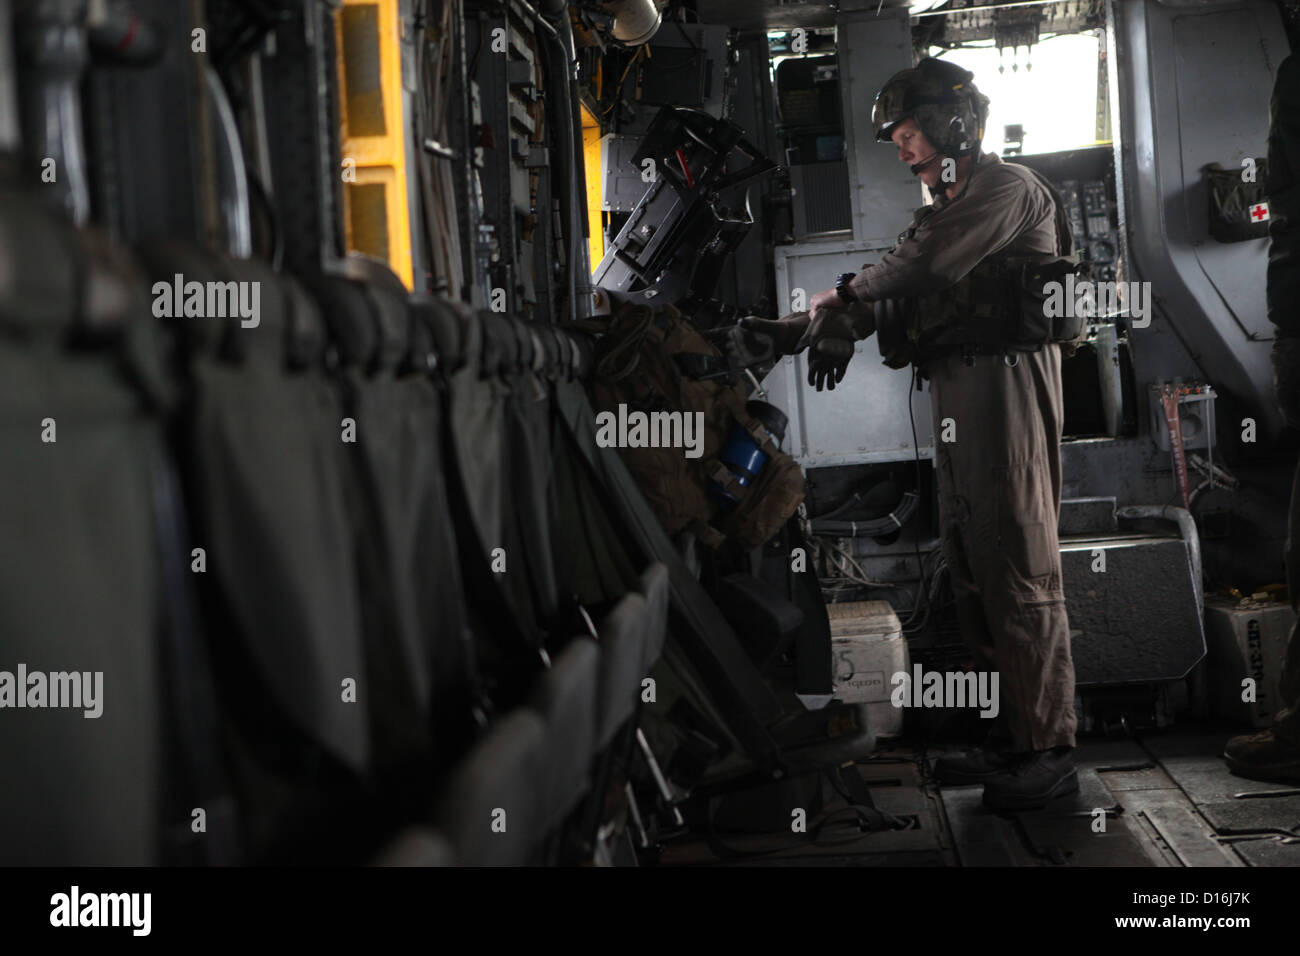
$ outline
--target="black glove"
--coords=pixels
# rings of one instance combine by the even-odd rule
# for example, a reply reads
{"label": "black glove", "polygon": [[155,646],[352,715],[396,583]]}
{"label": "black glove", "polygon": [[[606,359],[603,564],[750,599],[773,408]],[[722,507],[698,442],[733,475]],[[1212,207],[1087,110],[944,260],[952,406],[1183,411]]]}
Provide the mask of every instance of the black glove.
{"label": "black glove", "polygon": [[795,354],[804,347],[801,343],[810,325],[810,317],[808,312],[796,312],[784,316],[778,320],[768,320],[753,316],[746,316],[738,320],[738,326],[747,332],[767,336],[772,340],[774,352],[779,356]]}
{"label": "black glove", "polygon": [[[774,346],[774,337],[764,332],[754,330],[742,323],[747,320],[743,318],[726,330],[725,340],[721,347],[727,356],[731,367],[739,369],[747,369],[779,358]],[[760,322],[765,320],[755,319]]]}
{"label": "black glove", "polygon": [[842,380],[855,350],[855,342],[862,337],[857,310],[822,308],[810,323],[800,347],[810,346],[808,383],[818,390],[833,389]]}
{"label": "black glove", "polygon": [[1271,352],[1271,356],[1274,372],[1274,383],[1276,399],[1289,425],[1300,429],[1300,338],[1289,336],[1281,336],[1274,340]]}

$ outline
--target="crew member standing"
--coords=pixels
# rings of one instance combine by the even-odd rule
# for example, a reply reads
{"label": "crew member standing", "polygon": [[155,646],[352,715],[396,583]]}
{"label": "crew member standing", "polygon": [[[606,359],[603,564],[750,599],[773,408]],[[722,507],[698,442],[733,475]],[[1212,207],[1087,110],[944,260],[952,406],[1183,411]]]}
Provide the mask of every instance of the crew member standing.
{"label": "crew member standing", "polygon": [[814,295],[809,310],[774,321],[742,320],[752,330],[771,333],[780,352],[809,348],[809,382],[821,390],[841,381],[857,340],[875,332],[879,310],[868,306],[888,300],[913,300],[912,342],[920,347],[912,358],[930,381],[936,437],[951,419],[956,440],[935,442],[941,536],[964,636],[980,670],[998,671],[1005,730],[977,752],[936,762],[940,783],[985,783],[984,802],[994,810],[1029,809],[1078,788],[1072,753],[1075,742],[1074,679],[1057,535],[1061,490],[1060,445],[1063,409],[1060,343],[1042,340],[1014,350],[998,340],[991,310],[1003,308],[1009,264],[1058,260],[1072,251],[1068,222],[1053,189],[1027,168],[979,151],[989,101],[973,86],[971,73],[948,61],[930,58],[892,76],[876,97],[873,119],[878,141],[895,143],[899,157],[936,197],[888,254],[841,286]]}

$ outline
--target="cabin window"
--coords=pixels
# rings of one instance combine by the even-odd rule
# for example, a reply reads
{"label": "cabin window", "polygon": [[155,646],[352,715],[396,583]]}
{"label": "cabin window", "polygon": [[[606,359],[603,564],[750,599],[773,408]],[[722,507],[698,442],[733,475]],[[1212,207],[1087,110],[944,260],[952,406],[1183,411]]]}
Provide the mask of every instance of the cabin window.
{"label": "cabin window", "polygon": [[1002,53],[991,43],[946,51],[932,46],[931,55],[947,57],[975,74],[975,85],[990,99],[990,112],[983,142],[984,151],[1007,155],[1044,153],[1095,145],[1104,141],[1099,134],[1098,73],[1102,65],[1099,36],[1092,32],[1061,35],[1043,39],[1027,50],[1022,47]]}

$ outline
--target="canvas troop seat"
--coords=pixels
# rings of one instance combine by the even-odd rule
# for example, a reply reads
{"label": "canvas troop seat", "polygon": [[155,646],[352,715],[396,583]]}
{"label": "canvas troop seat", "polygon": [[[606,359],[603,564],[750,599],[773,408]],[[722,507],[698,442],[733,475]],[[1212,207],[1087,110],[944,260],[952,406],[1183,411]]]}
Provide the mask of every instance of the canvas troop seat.
{"label": "canvas troop seat", "polygon": [[646,601],[645,642],[643,646],[642,668],[645,673],[649,673],[661,655],[666,640],[670,593],[670,581],[667,567],[661,562],[654,562],[647,567],[638,580],[637,589]]}
{"label": "canvas troop seat", "polygon": [[509,391],[501,373],[515,361],[507,354],[513,339],[500,334],[501,326],[488,322],[489,313],[475,313],[457,302],[422,302],[419,311],[439,342],[459,345],[461,362],[444,366],[446,423],[444,446],[445,476],[474,648],[482,696],[501,712],[523,704],[543,666],[543,638],[533,606],[528,565],[532,557],[522,542],[508,481],[510,456],[506,441]]}
{"label": "canvas troop seat", "polygon": [[663,563],[655,562],[647,567],[638,580],[637,589],[626,594],[600,624],[598,631],[602,653],[602,664],[597,731],[597,749],[603,749],[609,745],[617,731],[635,712],[643,680],[650,672],[662,649],[666,627],[669,596],[667,570]]}
{"label": "canvas troop seat", "polygon": [[598,858],[601,827],[611,815],[611,808],[630,796],[625,786],[634,734],[629,733],[638,709],[643,683],[662,646],[667,613],[668,585],[666,570],[661,563],[651,564],[638,578],[637,588],[626,593],[600,622],[597,629],[602,663],[600,681],[596,733],[596,749],[598,756],[593,766],[594,789],[584,813],[583,834],[587,846]]}
{"label": "canvas troop seat", "polygon": [[561,601],[559,571],[554,555],[556,512],[550,426],[552,414],[551,389],[544,370],[548,354],[542,338],[530,323],[497,316],[488,329],[497,339],[514,339],[513,361],[502,368],[500,373],[511,391],[506,404],[506,464],[509,469],[510,504],[516,539],[528,558],[523,567],[528,585],[528,602],[548,647],[554,647],[569,639],[568,627],[577,622],[560,620]]}
{"label": "canvas troop seat", "polygon": [[633,591],[624,596],[598,627],[602,652],[602,664],[597,725],[597,749],[604,750],[611,744],[616,733],[635,714],[642,680],[647,674],[644,664],[648,634],[648,609],[646,600],[640,593]]}
{"label": "canvas troop seat", "polygon": [[[464,491],[470,519],[486,556],[505,545],[504,504],[506,495],[504,457],[504,423],[507,389],[497,376],[497,359],[491,354],[485,356],[485,334],[480,315],[469,317],[463,328],[465,335],[462,345],[466,363],[447,373],[450,417],[449,428],[454,455],[453,462]],[[505,554],[508,569],[510,555]]]}
{"label": "canvas troop seat", "polygon": [[[516,474],[544,473],[517,519],[513,565],[538,608],[554,587],[551,542],[536,573],[527,567],[551,520],[549,450],[549,424],[547,403],[523,401],[480,423],[472,400],[497,391],[490,368],[541,371],[535,337],[528,361],[483,357],[482,330],[468,331],[449,303],[412,305],[392,275],[365,266],[311,281],[315,295],[258,260],[234,260],[179,241],[141,247],[137,274],[108,281],[119,256],[15,197],[0,213],[0,256],[19,265],[0,272],[0,421],[8,463],[0,474],[6,525],[26,547],[6,551],[0,570],[0,617],[6,658],[48,671],[104,672],[105,713],[94,721],[30,709],[10,713],[0,755],[31,787],[2,789],[3,820],[24,822],[0,841],[6,862],[151,863],[170,832],[191,834],[176,807],[218,809],[215,724],[201,717],[210,660],[219,689],[220,723],[242,813],[245,862],[333,862],[371,859],[433,794],[441,767],[443,832],[458,862],[523,862],[582,799],[596,749],[601,649],[585,638],[571,642],[544,671],[534,650],[529,709],[507,712],[473,748],[472,706],[482,699],[476,671],[486,643],[516,657],[529,649],[527,629],[479,628],[474,646],[466,590],[478,599],[479,622],[515,624],[484,564],[472,586],[460,579],[457,559],[470,554],[453,529],[459,501],[485,502],[478,443],[514,439]],[[461,387],[459,436],[450,434],[437,366],[472,371]],[[212,308],[214,290],[255,289],[256,315]],[[429,860],[446,856],[425,833],[404,842],[399,858]],[[184,781],[168,777],[173,750],[203,770]],[[448,488],[446,449],[460,447],[467,457]],[[642,670],[644,647],[626,650],[628,675]],[[167,436],[182,481],[170,481]],[[479,340],[473,363],[456,353]],[[203,614],[184,602],[197,591]],[[155,292],[153,320],[144,288]],[[635,701],[635,680],[620,683]],[[435,726],[448,740],[428,741]]]}
{"label": "canvas troop seat", "polygon": [[257,282],[261,313],[255,326],[237,317],[183,316],[163,320],[178,340],[186,398],[174,432],[193,526],[187,553],[195,550],[207,630],[245,821],[250,860],[346,860],[373,843],[378,825],[368,786],[372,752],[369,704],[379,689],[368,683],[360,596],[341,437],[342,403],[322,368],[326,337],[319,310],[300,286],[255,260],[231,260],[187,244],[172,242],[142,248],[148,282]]}
{"label": "canvas troop seat", "polygon": [[590,783],[590,767],[596,751],[597,725],[597,683],[601,673],[601,654],[599,646],[589,638],[579,637],[573,639],[555,660],[553,666],[542,674],[527,704],[546,719],[546,755],[538,785],[540,800],[539,825],[552,833],[580,801]]}
{"label": "canvas troop seat", "polygon": [[165,506],[163,408],[166,398],[147,309],[120,252],[92,234],[78,231],[47,214],[37,197],[0,188],[0,525],[5,531],[0,557],[0,760],[5,782],[0,788],[0,865],[147,865],[159,862],[163,819],[164,731],[170,716],[164,692],[166,660],[160,646],[160,506]]}
{"label": "canvas troop seat", "polygon": [[439,802],[433,820],[451,844],[459,864],[477,866],[521,866],[531,861],[547,837],[539,781],[543,778],[547,747],[546,719],[532,709],[518,708],[499,718],[466,757],[453,774]]}
{"label": "canvas troop seat", "polygon": [[458,758],[478,732],[472,714],[485,703],[478,651],[471,625],[470,593],[462,566],[467,543],[458,536],[454,495],[461,486],[453,465],[447,397],[448,376],[465,365],[463,309],[446,298],[420,296],[409,299],[410,335],[409,365],[413,371],[422,366],[432,371],[434,430],[427,439],[438,463],[429,481],[416,538],[415,581],[424,633],[433,635],[432,715],[436,732],[434,743],[435,766],[441,771]]}
{"label": "canvas troop seat", "polygon": [[436,766],[448,766],[472,731],[464,609],[442,469],[441,441],[442,403],[430,374],[437,364],[430,328],[415,318],[403,283],[383,265],[357,256],[346,261],[337,273],[310,279],[340,356],[336,379],[342,390],[344,417],[356,427],[343,443],[349,510],[357,553],[369,682],[383,695],[371,697],[377,770],[385,786],[409,814],[428,805]]}
{"label": "canvas troop seat", "polygon": [[[500,549],[509,570],[500,577],[500,585],[523,634],[534,646],[558,646],[569,638],[567,631],[553,633],[559,601],[552,528],[554,512],[549,442],[550,394],[533,362],[546,354],[528,323],[497,313],[481,311],[472,317],[479,342],[477,376],[458,374],[452,378],[452,414],[458,428],[459,459],[467,481],[474,475],[490,483],[478,489],[467,487],[471,507],[488,550]],[[472,461],[486,443],[498,473],[486,476],[486,463]],[[467,431],[471,423],[497,429],[496,435]]]}

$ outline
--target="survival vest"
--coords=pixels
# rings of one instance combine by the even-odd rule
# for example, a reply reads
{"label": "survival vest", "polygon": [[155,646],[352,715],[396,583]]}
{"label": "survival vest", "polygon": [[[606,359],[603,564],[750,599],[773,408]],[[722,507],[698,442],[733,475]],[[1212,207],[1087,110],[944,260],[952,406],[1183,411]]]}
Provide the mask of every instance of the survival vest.
{"label": "survival vest", "polygon": [[[1036,170],[1029,170],[1049,191],[1054,201],[1059,253],[1015,257],[994,255],[984,259],[958,282],[932,295],[875,302],[878,345],[886,365],[898,369],[914,363],[923,368],[932,357],[945,351],[960,351],[967,354],[1003,354],[1038,351],[1048,342],[1062,343],[1066,355],[1072,354],[1086,330],[1086,318],[1065,308],[1059,316],[1049,316],[1046,304],[1054,282],[1064,284],[1070,273],[1083,280],[1090,276],[1090,265],[1073,258],[1073,241],[1064,204],[1052,184]],[[899,239],[908,239],[935,209],[931,205],[915,211],[913,224]]]}
{"label": "survival vest", "polygon": [[[804,498],[804,477],[795,459],[781,451],[761,421],[747,411],[744,384],[730,384],[716,377],[698,378],[696,373],[720,362],[723,356],[677,308],[626,304],[608,319],[578,323],[600,333],[589,391],[594,410],[618,414],[628,412],[702,414],[702,449],[698,458],[688,458],[681,447],[619,447],[619,454],[668,534],[689,530],[710,547],[719,547],[728,537],[748,549],[762,544],[780,529]],[[719,458],[736,423],[746,429],[768,459],[753,481],[744,486]],[[721,486],[736,503],[725,507],[711,491],[713,485]]]}

